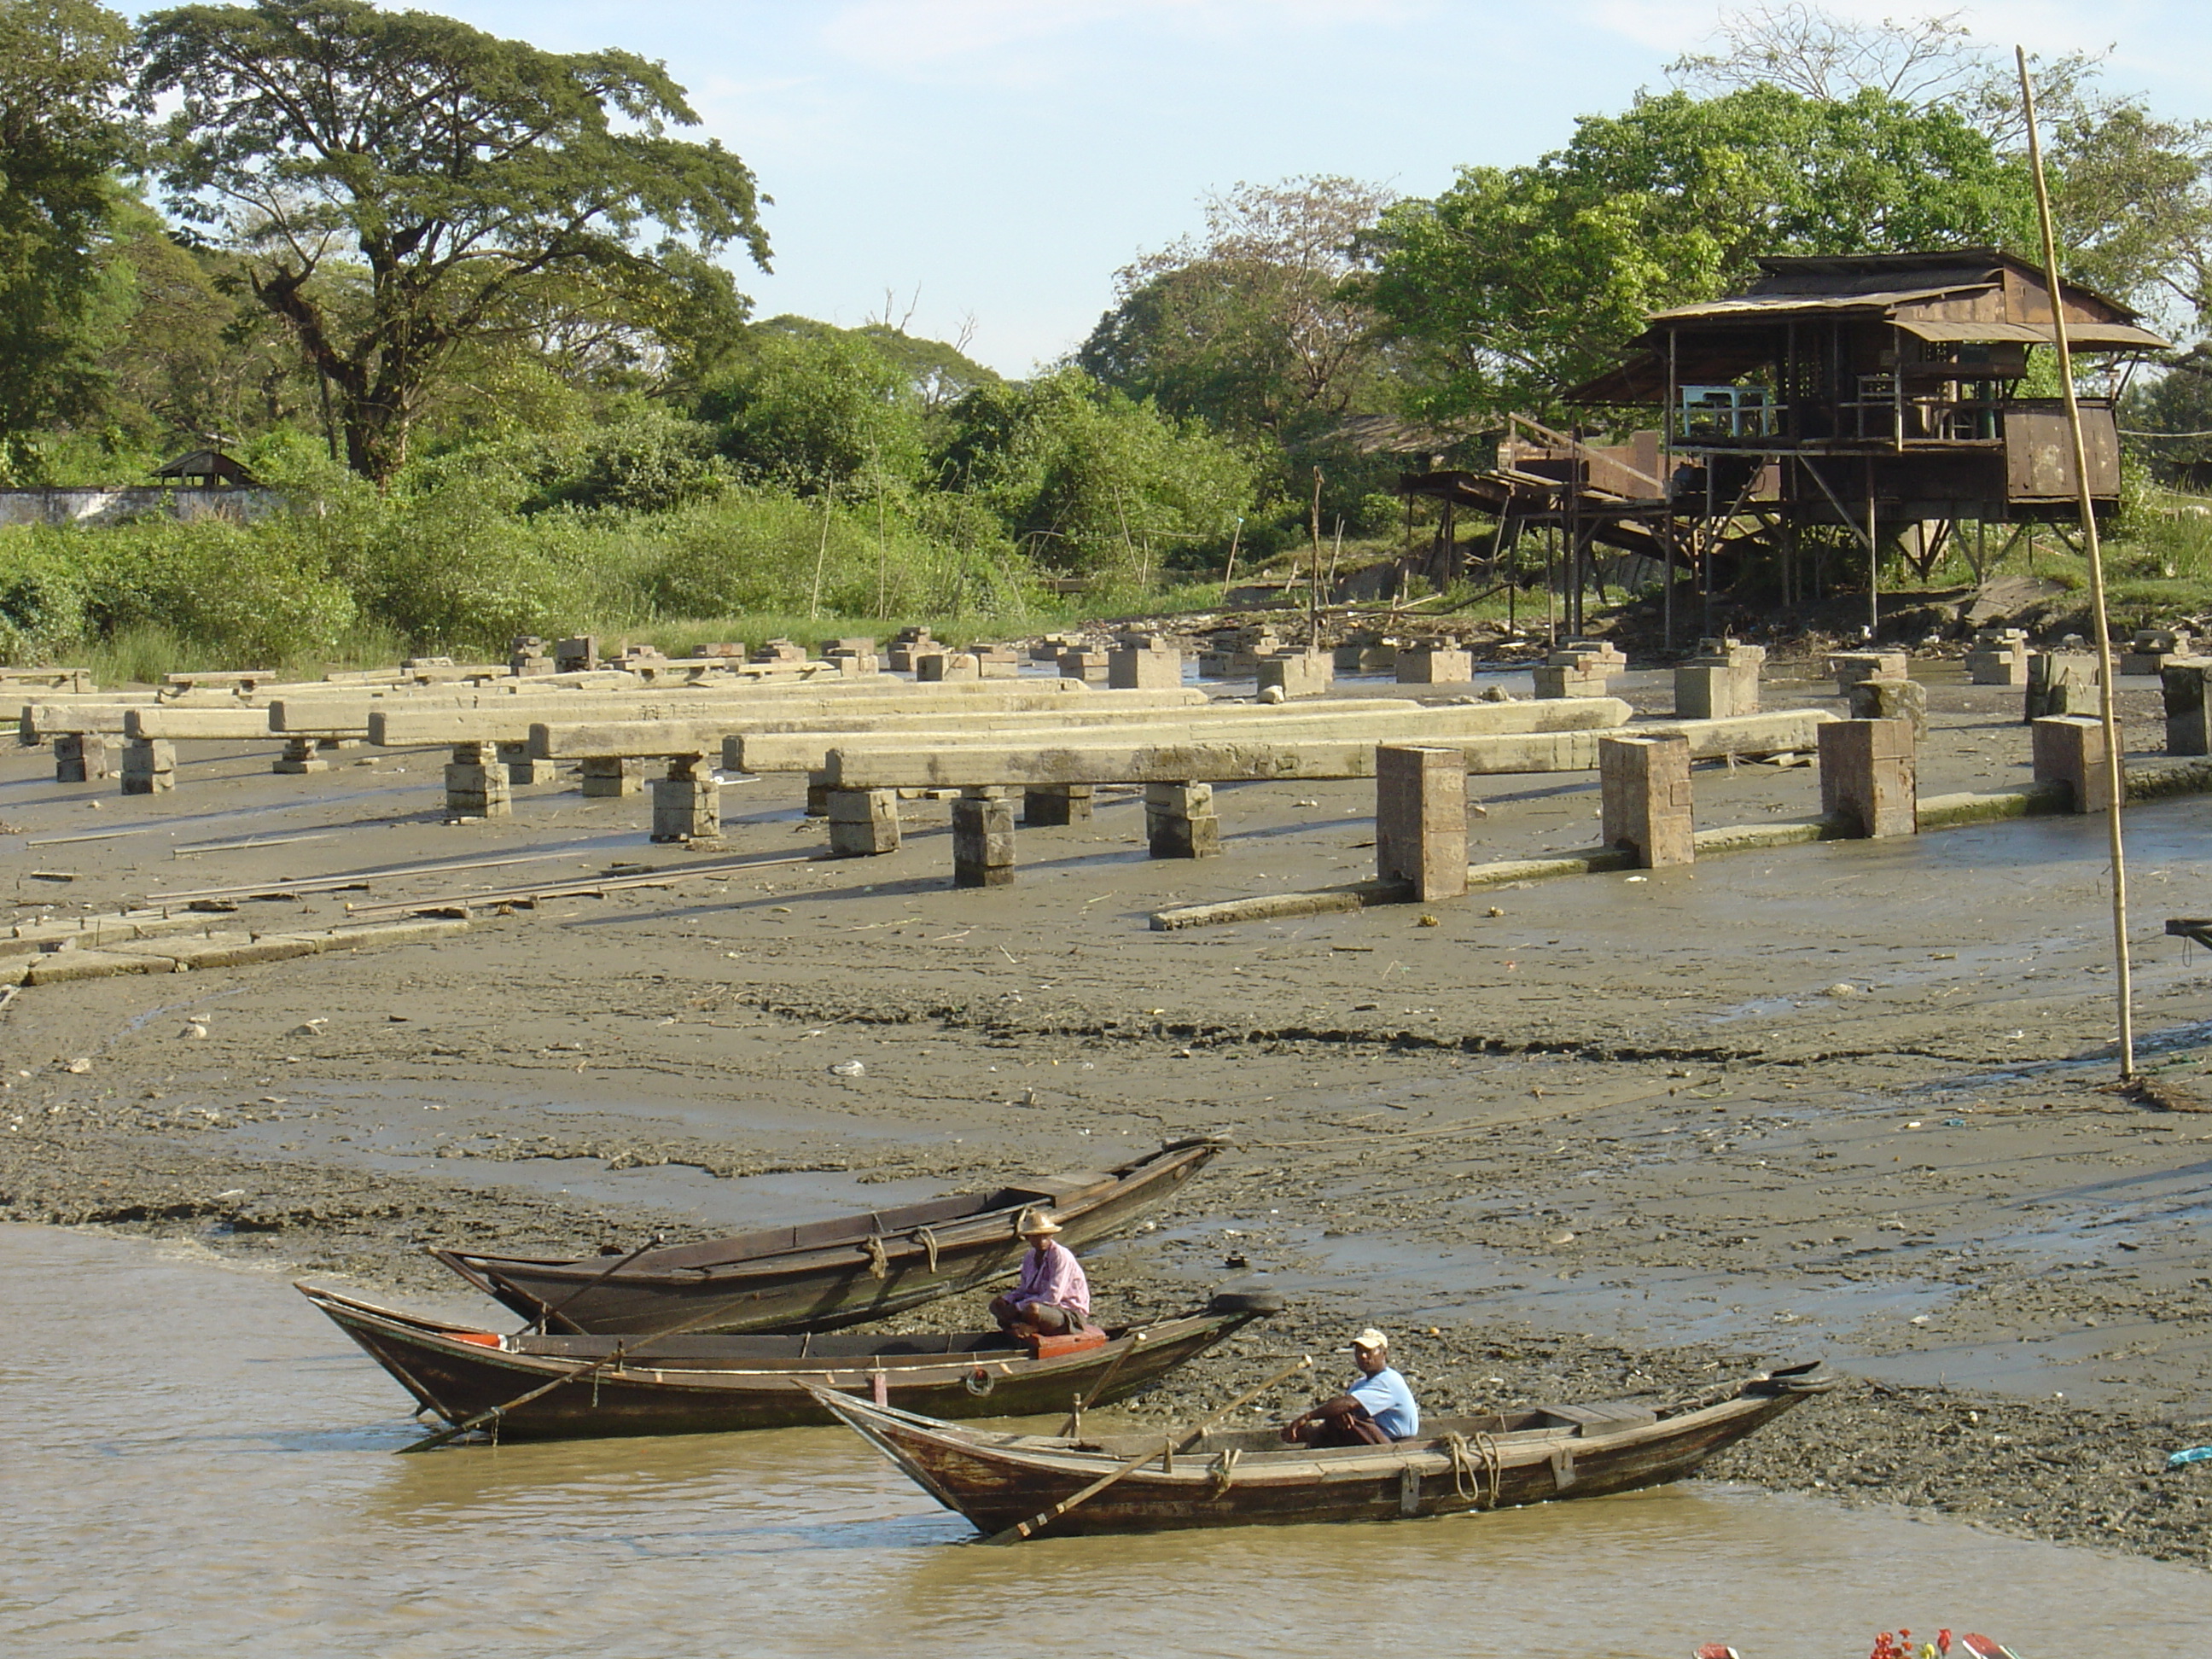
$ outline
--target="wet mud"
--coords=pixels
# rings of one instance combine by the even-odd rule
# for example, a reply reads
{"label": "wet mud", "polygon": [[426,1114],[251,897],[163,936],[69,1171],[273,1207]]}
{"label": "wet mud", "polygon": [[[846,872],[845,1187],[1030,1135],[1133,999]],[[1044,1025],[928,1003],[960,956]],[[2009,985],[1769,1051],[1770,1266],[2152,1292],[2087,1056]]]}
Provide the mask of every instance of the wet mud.
{"label": "wet mud", "polygon": [[[1145,857],[1139,800],[1106,790],[1090,823],[1023,833],[1013,888],[953,891],[943,804],[910,801],[905,848],[881,860],[828,861],[790,779],[730,782],[718,852],[649,845],[644,799],[582,800],[570,780],[519,789],[512,820],[444,823],[435,751],[366,754],[321,779],[270,776],[265,750],[185,747],[172,797],[55,784],[45,750],[0,754],[0,842],[19,922],[224,888],[247,927],[329,926],[354,907],[479,900],[467,935],[381,953],[23,988],[0,1010],[0,1218],[185,1237],[241,1260],[458,1312],[483,1306],[420,1253],[425,1243],[573,1251],[865,1208],[1121,1158],[1182,1133],[1216,1133],[1236,1145],[1168,1211],[1091,1261],[1102,1317],[1135,1318],[1257,1277],[1284,1288],[1291,1310],[1132,1408],[1189,1415],[1253,1381],[1262,1355],[1328,1350],[1370,1322],[1392,1330],[1402,1365],[1432,1410],[1698,1388],[1729,1371],[1826,1355],[1844,1385],[1716,1465],[1716,1474],[1844,1502],[1922,1505],[2010,1533],[2204,1562],[2212,1464],[2167,1471],[2166,1454],[2212,1438],[2212,1276],[2200,1249],[2212,1158],[2212,1098],[2207,963],[2161,924],[2208,909],[2206,804],[2171,800],[2130,813],[2139,1042],[2160,1093],[2116,1094],[2103,830],[2091,819],[2040,818],[1882,843],[1832,843],[1492,891],[1453,903],[1180,934],[1147,930],[1161,905],[1316,886],[1371,873],[1371,785],[1222,787],[1223,858],[1178,865]],[[2016,693],[1936,681],[1922,791],[2018,787],[2028,775]],[[1594,838],[1594,779],[1474,779],[1474,858],[1524,856]],[[1701,827],[1817,811],[1814,769],[1751,763],[1697,771]],[[483,894],[640,869],[670,883],[502,907]],[[1786,665],[1770,672],[1768,705],[1838,700]],[[2127,690],[2131,748],[2156,750],[2156,693]],[[969,1324],[976,1308],[938,1304],[908,1323]],[[692,879],[686,866],[751,856],[757,865]]]}

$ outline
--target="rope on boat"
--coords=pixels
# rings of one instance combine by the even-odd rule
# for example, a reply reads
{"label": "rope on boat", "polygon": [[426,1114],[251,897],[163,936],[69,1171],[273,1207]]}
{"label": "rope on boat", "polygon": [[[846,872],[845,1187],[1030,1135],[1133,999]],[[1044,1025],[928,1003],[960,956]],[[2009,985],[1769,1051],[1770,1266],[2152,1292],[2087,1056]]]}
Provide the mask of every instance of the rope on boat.
{"label": "rope on boat", "polygon": [[928,1270],[933,1275],[938,1271],[939,1252],[938,1242],[932,1230],[927,1226],[917,1228],[911,1237],[922,1246],[926,1255]]}
{"label": "rope on boat", "polygon": [[[1479,1507],[1498,1508],[1502,1474],[1502,1454],[1494,1438],[1486,1431],[1476,1431],[1472,1447],[1468,1438],[1455,1431],[1440,1437],[1450,1459],[1456,1494],[1461,1498],[1476,1501]],[[1481,1504],[1480,1485],[1469,1485],[1477,1479],[1474,1463],[1478,1456],[1489,1488],[1487,1504]]]}
{"label": "rope on boat", "polygon": [[883,1238],[879,1236],[872,1234],[867,1238],[863,1247],[868,1257],[870,1275],[875,1279],[883,1280],[888,1277],[888,1258]]}
{"label": "rope on boat", "polygon": [[1225,1495],[1233,1484],[1236,1468],[1241,1457],[1241,1449],[1234,1447],[1224,1449],[1212,1472],[1212,1494],[1217,1498]]}

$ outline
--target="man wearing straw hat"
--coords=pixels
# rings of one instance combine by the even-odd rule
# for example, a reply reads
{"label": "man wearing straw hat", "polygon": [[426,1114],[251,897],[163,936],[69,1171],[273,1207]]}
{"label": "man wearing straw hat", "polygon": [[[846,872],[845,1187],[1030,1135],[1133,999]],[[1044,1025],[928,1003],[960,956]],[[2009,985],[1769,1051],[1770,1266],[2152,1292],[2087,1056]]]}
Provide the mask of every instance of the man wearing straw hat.
{"label": "man wearing straw hat", "polygon": [[993,1299],[989,1310],[1001,1329],[1018,1335],[1066,1334],[1082,1330],[1089,1322],[1090,1297],[1087,1278],[1073,1254],[1056,1240],[1061,1228],[1048,1211],[1032,1208],[1022,1212],[1018,1231],[1030,1247],[1012,1290]]}

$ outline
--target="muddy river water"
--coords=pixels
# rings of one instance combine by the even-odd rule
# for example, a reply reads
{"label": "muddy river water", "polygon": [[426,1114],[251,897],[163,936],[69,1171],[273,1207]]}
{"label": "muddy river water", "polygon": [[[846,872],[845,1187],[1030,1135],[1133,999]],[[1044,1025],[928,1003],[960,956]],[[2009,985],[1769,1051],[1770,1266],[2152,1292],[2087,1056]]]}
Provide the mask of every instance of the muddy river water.
{"label": "muddy river water", "polygon": [[1990,1535],[1959,1524],[1712,1483],[1483,1517],[1394,1525],[1050,1541],[989,1551],[851,1436],[830,1430],[390,1455],[409,1435],[400,1391],[274,1276],[217,1264],[185,1247],[15,1225],[0,1231],[0,1422],[5,1422],[8,1539],[0,1587],[0,1651],[18,1658],[118,1653],[301,1659],[303,1656],[915,1655],[1310,1655],[1686,1656],[1698,1641],[1729,1640],[1752,1659],[1857,1659],[1879,1628],[1985,1630],[2028,1656],[2197,1650],[2212,1621],[2212,1577],[2196,1570]]}

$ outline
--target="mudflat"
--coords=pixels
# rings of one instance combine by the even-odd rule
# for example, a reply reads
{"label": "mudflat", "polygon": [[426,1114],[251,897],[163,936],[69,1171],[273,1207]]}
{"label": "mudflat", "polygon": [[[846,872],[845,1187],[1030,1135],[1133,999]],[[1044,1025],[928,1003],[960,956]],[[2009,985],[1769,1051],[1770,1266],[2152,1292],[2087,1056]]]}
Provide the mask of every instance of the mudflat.
{"label": "mudflat", "polygon": [[[1089,822],[1022,832],[1013,886],[954,890],[945,804],[909,800],[900,853],[832,861],[791,777],[727,782],[719,848],[651,845],[646,799],[583,799],[571,778],[517,788],[512,818],[446,823],[438,750],[349,751],[321,775],[272,776],[274,745],[181,744],[173,794],[55,783],[47,750],[0,752],[0,843],[17,923],[199,902],[235,930],[278,933],[432,905],[469,910],[465,933],[386,950],[20,988],[0,1012],[0,1218],[190,1235],[241,1260],[466,1310],[468,1293],[419,1254],[428,1242],[569,1252],[875,1206],[1122,1157],[1176,1135],[1212,1132],[1237,1143],[1158,1223],[1093,1258],[1101,1316],[1136,1317],[1264,1273],[1293,1307],[1133,1408],[1186,1417],[1253,1380],[1260,1355],[1328,1349],[1372,1322],[1435,1410],[1672,1389],[1746,1366],[1825,1354],[1850,1382],[1717,1464],[1714,1473],[1853,1500],[1926,1504],[2014,1532],[2206,1561],[2212,1464],[2167,1471],[2168,1453],[2212,1439],[2212,1273],[2199,1246],[2212,1154],[2206,960],[2162,932],[2165,917],[2212,913],[2206,801],[2185,798],[2130,811],[2139,1050],[2165,1105],[2113,1093],[2112,963],[2101,822],[2047,817],[1878,842],[1826,842],[1282,923],[1155,933],[1146,918],[1164,905],[1322,886],[1373,874],[1371,783],[1222,786],[1223,857],[1184,862],[1146,856],[1140,792],[1102,789]],[[2018,693],[1934,678],[1922,793],[2019,787],[2028,775]],[[1473,859],[1528,856],[1595,839],[1594,775],[1474,778]],[[1701,828],[1816,811],[1814,769],[1748,763],[1696,771]],[[1840,707],[1814,665],[1775,665],[1767,702]],[[2132,750],[2157,750],[2156,695],[2146,680],[2124,693]],[[979,1305],[928,1308],[908,1323],[974,1324]],[[1630,676],[1632,702],[1663,703],[1656,677]]]}

